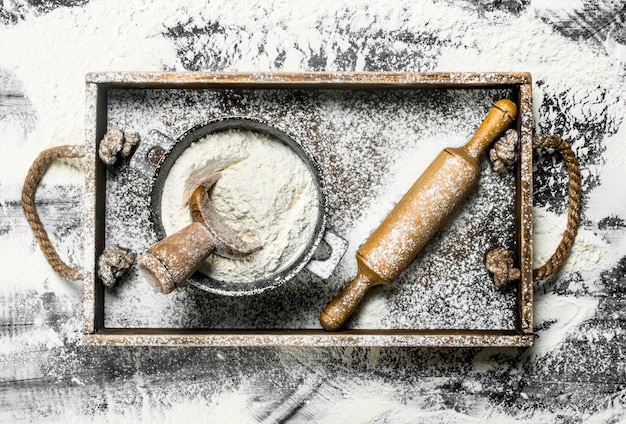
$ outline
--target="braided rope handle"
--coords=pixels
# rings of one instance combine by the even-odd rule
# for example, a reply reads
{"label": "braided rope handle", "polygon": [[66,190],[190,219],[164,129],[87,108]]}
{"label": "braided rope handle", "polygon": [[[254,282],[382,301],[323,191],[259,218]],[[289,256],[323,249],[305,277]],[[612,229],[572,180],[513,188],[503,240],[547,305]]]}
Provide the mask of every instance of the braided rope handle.
{"label": "braided rope handle", "polygon": [[[560,153],[566,166],[568,174],[568,212],[567,223],[560,242],[552,256],[546,262],[543,266],[533,270],[533,281],[537,282],[546,278],[555,272],[563,263],[570,253],[577,233],[580,220],[581,179],[579,163],[572,150],[570,145],[559,137],[554,135],[539,135],[533,139],[533,148],[552,148]],[[506,286],[510,281],[519,280],[521,276],[520,270],[513,267],[513,253],[501,247],[497,247],[489,252],[486,259],[486,268],[493,273],[494,281],[500,287]]]}
{"label": "braided rope handle", "polygon": [[84,151],[83,146],[71,145],[59,146],[42,151],[32,164],[27,174],[22,191],[21,203],[27,220],[42,251],[45,257],[54,270],[62,277],[69,280],[80,280],[84,277],[81,269],[67,265],[61,258],[52,244],[36,209],[34,198],[37,188],[50,166],[57,160],[67,158],[80,158],[84,157]]}
{"label": "braided rope handle", "polygon": [[533,141],[533,148],[553,148],[560,153],[567,168],[568,176],[568,212],[566,228],[563,233],[561,241],[554,253],[542,267],[533,270],[533,281],[543,280],[556,271],[566,259],[570,253],[577,233],[580,220],[581,178],[579,162],[573,152],[570,145],[559,137],[554,135],[538,135]]}

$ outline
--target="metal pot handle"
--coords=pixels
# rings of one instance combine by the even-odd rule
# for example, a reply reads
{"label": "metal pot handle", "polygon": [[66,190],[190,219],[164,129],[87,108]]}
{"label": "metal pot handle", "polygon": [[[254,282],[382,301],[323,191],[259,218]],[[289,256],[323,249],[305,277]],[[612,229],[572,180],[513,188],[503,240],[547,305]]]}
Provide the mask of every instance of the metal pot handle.
{"label": "metal pot handle", "polygon": [[326,230],[322,240],[329,246],[331,252],[328,258],[319,260],[317,259],[313,259],[309,261],[305,268],[322,279],[328,279],[344,255],[347,249],[348,242],[334,233],[328,230]]}
{"label": "metal pot handle", "polygon": [[145,177],[149,179],[153,178],[154,174],[161,163],[165,154],[177,141],[157,130],[151,130],[147,137],[143,138],[141,142],[132,156],[129,163],[130,167],[138,172]]}

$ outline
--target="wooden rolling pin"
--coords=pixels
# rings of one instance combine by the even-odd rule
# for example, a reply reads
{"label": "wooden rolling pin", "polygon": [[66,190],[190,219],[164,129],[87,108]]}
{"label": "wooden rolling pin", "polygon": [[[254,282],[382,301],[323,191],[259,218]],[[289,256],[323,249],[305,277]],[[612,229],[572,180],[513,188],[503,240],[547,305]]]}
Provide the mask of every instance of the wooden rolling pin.
{"label": "wooden rolling pin", "polygon": [[461,148],[446,148],[434,160],[358,251],[356,255],[358,270],[356,277],[330,302],[320,315],[321,325],[327,330],[337,330],[341,328],[364,297],[369,288],[378,285],[389,284],[405,269],[442,225],[456,205],[469,193],[476,183],[480,174],[479,161],[480,156],[491,144],[515,119],[517,108],[512,101],[504,99],[497,101],[470,141]]}

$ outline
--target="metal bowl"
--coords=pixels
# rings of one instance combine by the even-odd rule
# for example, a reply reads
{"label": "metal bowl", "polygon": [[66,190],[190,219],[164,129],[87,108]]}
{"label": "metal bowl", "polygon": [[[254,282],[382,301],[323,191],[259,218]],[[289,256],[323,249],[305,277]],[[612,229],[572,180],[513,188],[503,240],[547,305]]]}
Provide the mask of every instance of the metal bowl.
{"label": "metal bowl", "polygon": [[189,130],[166,150],[162,150],[158,155],[158,165],[154,174],[154,181],[150,197],[151,206],[150,208],[152,224],[159,239],[166,237],[161,218],[161,203],[164,184],[172,167],[180,155],[193,143],[213,133],[234,129],[254,131],[271,137],[288,146],[300,157],[310,171],[313,178],[318,196],[318,217],[314,231],[302,253],[288,264],[282,266],[280,270],[264,278],[249,282],[228,282],[209,277],[197,271],[188,281],[189,284],[209,292],[223,295],[236,296],[257,294],[280,286],[295,277],[311,260],[325,234],[327,209],[325,189],[319,165],[305,146],[284,131],[263,121],[247,117],[226,117],[199,125]]}

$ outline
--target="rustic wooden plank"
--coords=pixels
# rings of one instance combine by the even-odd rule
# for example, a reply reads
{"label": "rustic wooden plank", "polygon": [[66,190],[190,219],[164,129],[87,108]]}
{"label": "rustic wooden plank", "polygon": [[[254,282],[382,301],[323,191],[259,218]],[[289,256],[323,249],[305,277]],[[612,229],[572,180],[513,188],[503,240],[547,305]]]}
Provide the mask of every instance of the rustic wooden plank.
{"label": "rustic wooden plank", "polygon": [[423,73],[409,72],[299,72],[295,73],[283,72],[228,72],[214,73],[192,72],[101,72],[87,74],[86,83],[122,85],[130,87],[198,87],[213,88],[222,86],[275,87],[299,87],[310,86],[322,88],[338,87],[349,88],[364,88],[421,87],[425,86],[442,87],[469,87],[526,84],[530,83],[531,77],[529,73],[503,73],[427,72]]}
{"label": "rustic wooden plank", "polygon": [[374,330],[349,330],[333,333],[329,333],[322,330],[245,331],[237,330],[207,331],[200,330],[140,329],[106,329],[94,334],[83,334],[83,341],[86,345],[127,346],[137,345],[142,346],[306,346],[310,347],[321,346],[376,346],[393,347],[416,346],[451,347],[497,346],[501,347],[532,346],[533,335],[520,335],[513,332],[504,333],[496,330],[487,332],[477,331],[473,332],[432,330],[428,331]]}
{"label": "rustic wooden plank", "polygon": [[85,90],[86,99],[85,168],[83,211],[84,222],[83,229],[84,262],[83,269],[84,278],[83,301],[83,333],[95,332],[101,325],[101,319],[95,318],[103,314],[102,308],[103,300],[101,284],[95,279],[95,267],[102,224],[98,216],[98,207],[102,208],[102,195],[98,196],[98,192],[102,193],[103,174],[98,165],[97,152],[98,132],[103,130],[103,121],[98,116],[103,114],[103,99],[98,96],[98,85],[87,83]]}
{"label": "rustic wooden plank", "polygon": [[534,312],[533,303],[534,299],[533,280],[533,185],[532,177],[533,155],[532,86],[530,82],[520,86],[519,110],[518,115],[518,131],[520,142],[520,157],[517,171],[518,187],[516,195],[517,203],[516,229],[518,238],[518,257],[521,274],[518,292],[518,298],[520,314],[519,331],[526,334],[532,333],[534,326]]}

